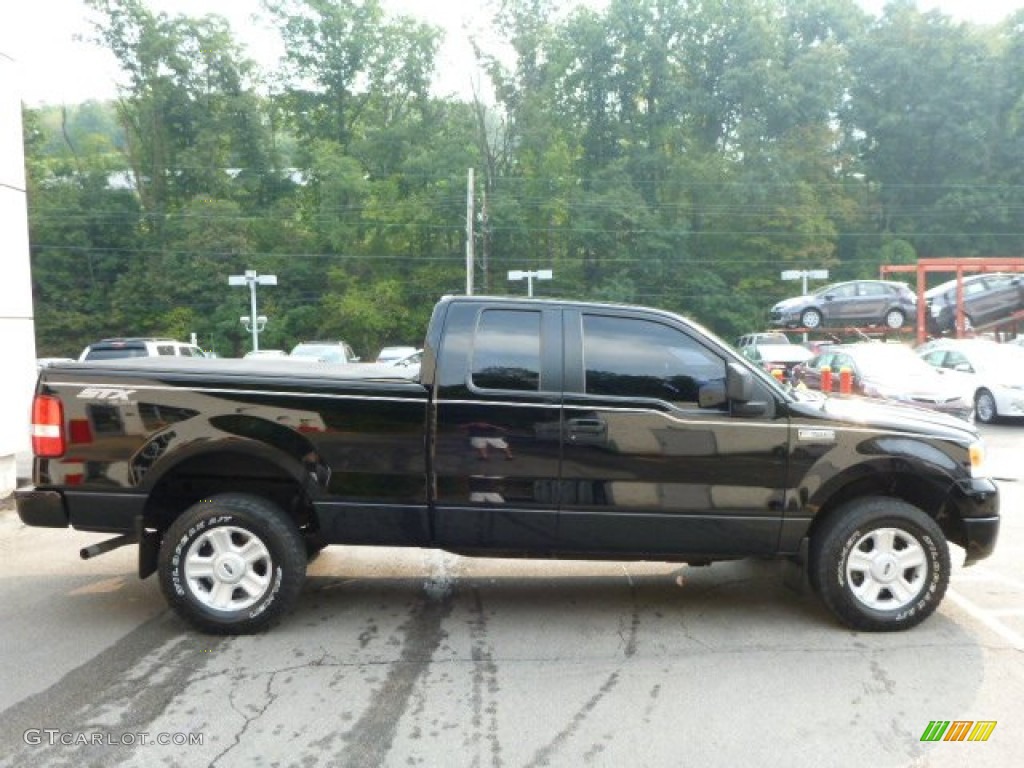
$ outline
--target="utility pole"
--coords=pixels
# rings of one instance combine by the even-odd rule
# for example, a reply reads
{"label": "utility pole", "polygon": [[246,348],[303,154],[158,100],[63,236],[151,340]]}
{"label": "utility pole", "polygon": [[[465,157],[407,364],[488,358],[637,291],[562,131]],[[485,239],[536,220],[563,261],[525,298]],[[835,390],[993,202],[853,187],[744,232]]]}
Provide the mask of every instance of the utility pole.
{"label": "utility pole", "polygon": [[485,185],[482,191],[481,220],[481,235],[482,257],[481,267],[482,275],[482,286],[485,294],[490,294],[489,275],[489,251],[490,231],[488,225],[488,208],[487,185],[485,181]]}
{"label": "utility pole", "polygon": [[469,167],[467,176],[466,211],[466,296],[473,295],[474,239],[473,221],[474,215],[474,169]]}

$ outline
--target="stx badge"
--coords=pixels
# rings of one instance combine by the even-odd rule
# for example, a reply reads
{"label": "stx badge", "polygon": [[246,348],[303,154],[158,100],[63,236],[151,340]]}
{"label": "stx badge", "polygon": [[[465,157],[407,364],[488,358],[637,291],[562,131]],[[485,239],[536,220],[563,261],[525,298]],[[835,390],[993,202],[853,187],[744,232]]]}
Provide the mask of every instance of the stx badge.
{"label": "stx badge", "polygon": [[138,390],[130,389],[103,387],[86,387],[76,396],[80,399],[88,399],[128,403],[130,395],[134,394]]}

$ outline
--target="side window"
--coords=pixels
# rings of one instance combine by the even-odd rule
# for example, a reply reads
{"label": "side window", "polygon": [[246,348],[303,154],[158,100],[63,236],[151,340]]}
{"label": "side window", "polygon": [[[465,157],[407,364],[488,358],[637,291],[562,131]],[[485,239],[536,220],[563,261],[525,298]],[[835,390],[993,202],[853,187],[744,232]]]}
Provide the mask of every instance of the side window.
{"label": "side window", "polygon": [[854,283],[847,283],[849,284],[839,285],[828,291],[828,293],[837,299],[853,298],[857,293],[857,285]]}
{"label": "side window", "polygon": [[541,312],[522,310],[485,310],[481,315],[475,334],[471,370],[472,383],[479,388],[527,391],[538,391],[540,387],[540,360]]}
{"label": "side window", "polygon": [[867,297],[878,296],[882,296],[888,293],[886,286],[876,283],[863,283],[860,287],[860,294]]}
{"label": "side window", "polygon": [[963,354],[954,350],[948,353],[944,366],[947,368],[954,369],[959,365],[964,372],[973,372],[973,369],[968,360]]}
{"label": "side window", "polygon": [[840,353],[835,355],[832,364],[833,371],[838,372],[843,368],[849,368],[851,371],[855,369],[854,362],[848,355]]}
{"label": "side window", "polygon": [[999,292],[1012,290],[1015,286],[1013,277],[1009,275],[990,275],[986,277],[989,291]]}
{"label": "side window", "polygon": [[654,398],[688,406],[724,406],[725,362],[681,331],[662,324],[642,319],[585,315],[583,321],[585,381],[585,391],[589,394]]}
{"label": "side window", "polygon": [[946,352],[942,350],[937,350],[926,353],[922,358],[935,367],[943,367],[943,360],[946,356]]}
{"label": "side window", "polygon": [[173,345],[157,345],[156,349],[157,355],[162,356],[175,356],[175,350]]}

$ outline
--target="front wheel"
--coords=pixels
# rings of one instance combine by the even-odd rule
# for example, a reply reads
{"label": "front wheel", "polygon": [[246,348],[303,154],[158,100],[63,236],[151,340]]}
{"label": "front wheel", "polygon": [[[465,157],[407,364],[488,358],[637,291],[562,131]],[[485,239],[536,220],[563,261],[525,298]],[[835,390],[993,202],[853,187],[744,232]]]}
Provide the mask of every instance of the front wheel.
{"label": "front wheel", "polygon": [[803,327],[810,329],[814,329],[822,326],[823,318],[822,314],[818,309],[811,308],[803,311],[800,316]]}
{"label": "front wheel", "polygon": [[161,588],[170,606],[183,618],[203,631],[219,634],[245,634],[262,630],[275,621],[294,604],[304,582],[307,556],[303,538],[294,523],[274,504],[260,497],[243,494],[222,494],[199,502],[182,514],[167,530],[161,547],[158,568]]}
{"label": "front wheel", "polygon": [[811,546],[810,578],[825,604],[837,618],[852,629],[870,631],[898,631],[916,626],[936,610],[948,586],[950,563],[948,546],[938,524],[921,510],[899,499],[880,497],[868,497],[847,502],[814,536]]}
{"label": "front wheel", "polygon": [[996,421],[998,417],[998,412],[994,397],[991,392],[986,389],[980,389],[975,396],[975,414],[978,421],[986,424],[990,424]]}

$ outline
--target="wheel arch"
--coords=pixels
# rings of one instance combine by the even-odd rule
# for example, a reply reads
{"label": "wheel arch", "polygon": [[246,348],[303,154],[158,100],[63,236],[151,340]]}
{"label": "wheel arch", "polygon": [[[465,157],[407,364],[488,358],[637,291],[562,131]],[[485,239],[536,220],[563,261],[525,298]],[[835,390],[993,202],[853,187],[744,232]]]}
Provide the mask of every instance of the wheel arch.
{"label": "wheel arch", "polygon": [[237,440],[228,445],[202,445],[179,451],[146,475],[147,500],[143,515],[148,526],[164,532],[176,518],[201,499],[229,492],[246,493],[265,498],[283,509],[302,530],[315,530],[318,526],[311,497],[316,485],[315,478],[302,463],[270,446],[252,441]]}
{"label": "wheel arch", "polygon": [[868,497],[887,497],[900,499],[920,509],[939,524],[948,540],[959,532],[960,521],[949,515],[946,506],[950,484],[939,480],[927,473],[913,471],[910,466],[897,471],[866,471],[840,478],[826,491],[810,524],[805,535],[808,540],[813,541],[818,532],[826,529],[837,514],[841,514],[843,506],[854,499]]}

